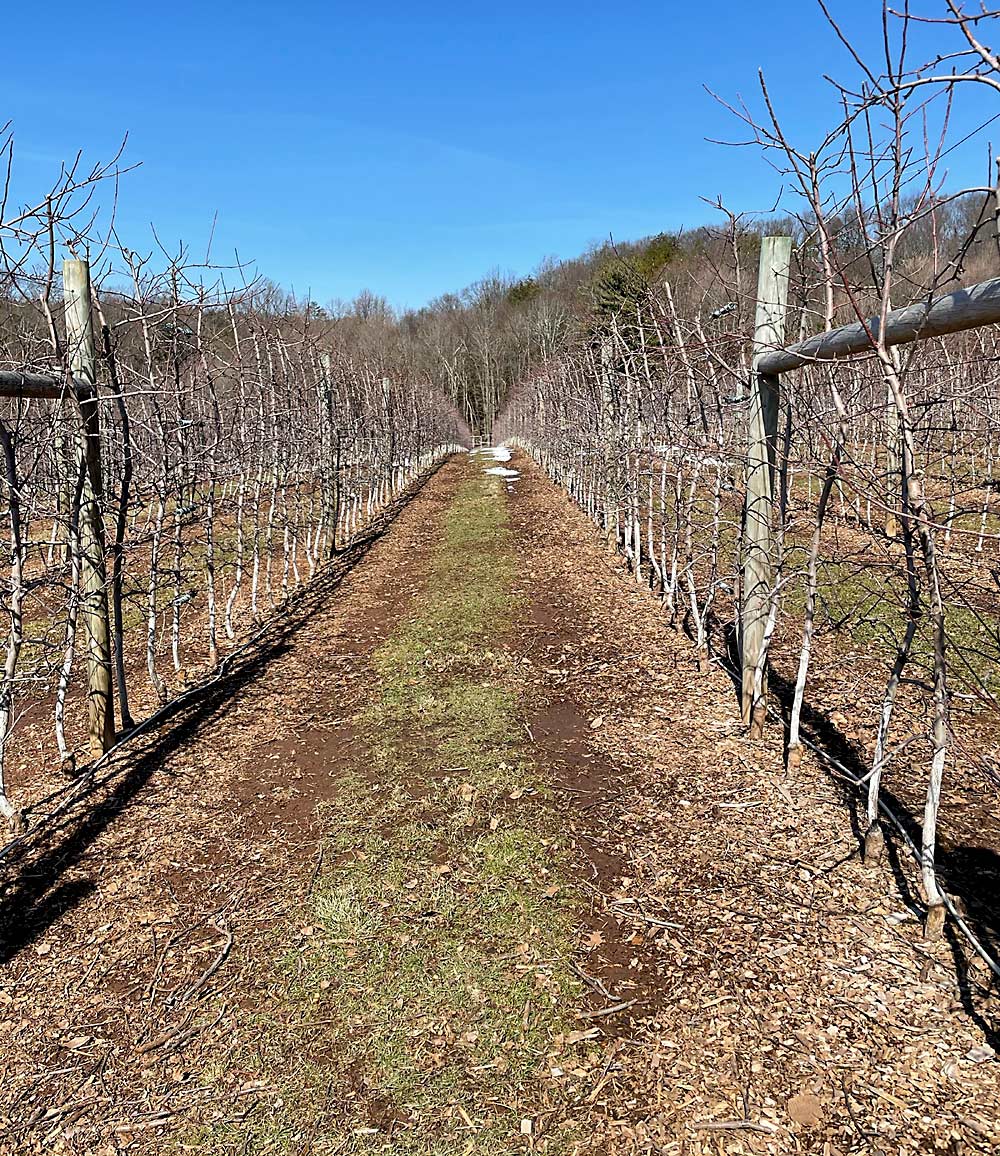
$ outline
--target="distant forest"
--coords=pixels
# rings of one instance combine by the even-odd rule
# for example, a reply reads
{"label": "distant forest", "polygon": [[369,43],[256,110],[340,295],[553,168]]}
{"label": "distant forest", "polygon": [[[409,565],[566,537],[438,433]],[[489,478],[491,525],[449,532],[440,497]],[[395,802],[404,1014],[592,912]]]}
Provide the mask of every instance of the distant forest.
{"label": "distant forest", "polygon": [[[815,223],[808,216],[755,218],[720,211],[721,222],[624,242],[609,240],[572,259],[545,261],[527,277],[493,272],[459,292],[444,294],[418,309],[398,312],[378,293],[365,289],[352,301],[311,308],[318,322],[334,326],[338,343],[363,360],[377,356],[448,395],[472,427],[489,430],[511,387],[557,355],[582,342],[592,341],[615,324],[629,329],[641,302],[654,307],[668,281],[679,313],[706,317],[725,308],[729,332],[749,336],[761,235],[792,235],[796,246],[796,284],[808,300],[808,285],[819,281]],[[986,275],[998,256],[995,197],[970,192],[953,197],[941,194],[934,212],[916,213],[897,249],[893,304],[909,304],[908,289],[917,297],[937,252],[964,254],[944,282],[967,283]],[[856,264],[857,282],[870,281],[879,248],[868,240],[872,233],[854,214],[825,222],[839,249],[840,265],[849,271]],[[820,303],[815,301],[816,329],[822,328]],[[284,308],[302,308],[289,299]]]}

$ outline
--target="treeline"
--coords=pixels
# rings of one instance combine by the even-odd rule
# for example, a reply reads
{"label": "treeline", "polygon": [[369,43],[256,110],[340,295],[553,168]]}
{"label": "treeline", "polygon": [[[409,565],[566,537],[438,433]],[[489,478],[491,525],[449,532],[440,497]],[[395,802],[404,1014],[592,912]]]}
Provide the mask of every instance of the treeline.
{"label": "treeline", "polygon": [[[697,309],[705,316],[726,308],[726,330],[747,333],[752,323],[753,294],[762,235],[790,235],[795,241],[798,293],[815,318],[807,326],[822,327],[825,290],[818,290],[810,273],[819,262],[819,233],[815,216],[753,218],[718,210],[719,222],[626,242],[605,242],[570,260],[545,262],[527,276],[493,273],[458,293],[445,294],[419,309],[396,313],[384,298],[366,290],[351,303],[339,302],[316,312],[322,323],[330,323],[339,343],[363,357],[383,356],[450,396],[470,426],[489,432],[512,386],[556,355],[618,329],[630,330],[642,309],[669,284],[676,303],[688,313]],[[997,258],[994,196],[965,192],[956,196],[937,194],[933,212],[910,210],[897,248],[893,290],[897,303],[907,303],[925,290],[937,252],[961,257],[936,273],[935,285],[979,279]],[[845,206],[823,222],[830,250],[851,285],[864,284],[871,263],[879,259],[870,226],[878,211]],[[835,320],[853,321],[851,295],[836,289]],[[666,331],[662,338],[670,345],[674,337]],[[916,193],[907,198],[914,209]]]}

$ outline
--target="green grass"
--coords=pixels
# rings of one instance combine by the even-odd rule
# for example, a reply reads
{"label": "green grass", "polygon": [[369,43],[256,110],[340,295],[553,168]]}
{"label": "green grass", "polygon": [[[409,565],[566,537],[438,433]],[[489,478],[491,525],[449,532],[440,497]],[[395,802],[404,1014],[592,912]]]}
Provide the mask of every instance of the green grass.
{"label": "green grass", "polygon": [[[419,609],[402,623],[374,657],[375,680],[370,704],[361,719],[358,758],[338,784],[338,797],[323,810],[333,868],[322,875],[307,919],[314,925],[309,950],[291,952],[279,967],[282,1012],[262,1027],[261,1079],[282,1071],[280,1103],[236,1127],[217,1127],[196,1139],[206,1153],[323,1152],[432,1156],[463,1153],[491,1156],[529,1150],[560,1153],[573,1147],[573,1127],[546,1122],[541,1135],[522,1136],[521,1121],[559,1107],[566,1094],[548,1071],[573,1024],[570,1011],[579,987],[570,972],[573,893],[550,802],[523,750],[523,688],[517,666],[503,653],[502,639],[518,607],[511,590],[516,571],[502,490],[493,480],[478,476],[466,480],[444,520]],[[322,1060],[290,1050],[279,1023],[287,1018],[330,1022]]]}
{"label": "green grass", "polygon": [[[817,627],[833,631],[842,650],[862,649],[888,664],[892,662],[906,628],[906,577],[901,563],[871,568],[865,559],[840,560],[822,559],[817,574]],[[979,615],[971,606],[963,605],[946,593],[946,628],[950,678],[956,689],[972,693],[979,687],[1000,696],[1000,638],[993,615]],[[914,665],[929,670],[933,662],[934,641],[932,624],[926,603],[926,584],[921,574],[925,611],[913,640],[911,654]],[[800,625],[805,606],[805,581],[801,578],[788,586],[784,602],[785,618]]]}
{"label": "green grass", "polygon": [[[830,634],[838,651],[855,657],[860,650],[884,667],[892,664],[906,627],[906,577],[901,547],[877,536],[867,537],[863,529],[849,527],[839,548],[840,528],[831,520],[824,533],[823,548],[839,555],[821,558],[818,573],[817,627]],[[1000,698],[1000,633],[995,614],[987,607],[977,613],[972,600],[962,602],[960,579],[953,577],[945,583],[946,623],[950,683],[958,691],[975,695],[984,690]],[[806,597],[805,570],[812,529],[808,510],[786,534],[786,575],[792,576],[784,587],[778,639],[798,650]],[[957,516],[951,545],[944,547],[945,530],[937,532],[945,578],[951,574],[953,560],[972,562],[985,572],[988,554],[976,555],[973,549],[979,527],[979,508]],[[924,612],[911,648],[911,676],[927,675],[932,667],[934,644],[932,626],[926,604],[926,581],[920,569]],[[733,567],[737,549],[737,530],[731,514],[720,525],[721,570]],[[1000,526],[1000,516],[990,513],[987,532],[995,534]],[[805,479],[795,479],[798,498],[806,497]],[[938,518],[945,518],[948,503],[938,500]],[[988,607],[988,595],[979,592],[978,599]],[[962,528],[973,533],[960,538],[956,532]],[[672,504],[668,502],[668,521],[672,520]],[[704,536],[695,535],[696,549]]]}

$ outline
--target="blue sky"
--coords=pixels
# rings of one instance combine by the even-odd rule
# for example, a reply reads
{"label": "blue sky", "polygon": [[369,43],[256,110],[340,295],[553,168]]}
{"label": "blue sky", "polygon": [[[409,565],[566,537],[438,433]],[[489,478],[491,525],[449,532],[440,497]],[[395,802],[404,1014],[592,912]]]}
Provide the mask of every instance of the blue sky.
{"label": "blue sky", "polygon": [[[307,0],[285,6],[252,0],[174,0],[166,6],[51,0],[43,15],[21,4],[5,14],[5,42],[33,63],[6,75],[0,117],[14,120],[17,194],[26,199],[46,189],[61,162],[82,148],[90,161],[107,158],[127,130],[127,159],[142,166],[124,179],[117,219],[122,240],[140,250],[150,244],[150,222],[168,245],[182,239],[202,254],[217,212],[213,257],[227,261],[236,249],[276,282],[323,302],[371,287],[397,305],[414,306],[496,269],[525,274],[545,257],[569,257],[610,235],[626,239],[714,219],[701,197],[721,196],[736,211],[767,210],[781,182],[754,149],[726,149],[705,137],[739,138],[741,128],[703,89],[705,84],[730,100],[743,94],[757,105],[756,68],[762,67],[792,135],[807,143],[832,121],[835,103],[822,71],[849,78],[853,70],[812,0],[673,2],[562,0],[361,4]],[[881,5],[872,0],[830,0],[865,52],[878,51]],[[986,175],[979,145],[953,157],[954,181],[966,183]]]}

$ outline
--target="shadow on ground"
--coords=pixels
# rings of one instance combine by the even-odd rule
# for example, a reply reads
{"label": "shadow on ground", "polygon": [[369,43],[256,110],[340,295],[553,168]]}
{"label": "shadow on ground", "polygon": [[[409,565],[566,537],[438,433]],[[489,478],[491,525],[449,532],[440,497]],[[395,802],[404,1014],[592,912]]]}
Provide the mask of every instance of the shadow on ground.
{"label": "shadow on ground", "polygon": [[[953,845],[941,838],[937,854],[938,873],[944,887],[964,914],[964,923],[995,961],[1000,957],[1000,854],[990,848],[971,845]],[[822,712],[803,702],[801,718],[802,736],[812,745],[847,810],[860,853],[866,821],[859,782],[870,770],[853,743]],[[989,971],[970,969],[971,948],[950,920],[946,932],[954,961],[959,992],[964,1009],[983,1032],[988,1044],[1000,1052],[1000,1022],[984,1016],[980,997],[989,995]],[[905,906],[921,918],[925,909],[921,896],[914,890],[912,856],[900,835],[886,823],[886,858]],[[881,797],[911,841],[920,847],[921,821],[900,797],[882,786]],[[731,623],[722,627],[721,663],[733,682],[737,696],[741,690],[737,636]],[[769,666],[768,683],[787,730],[794,690],[794,683]]]}
{"label": "shadow on ground", "polygon": [[0,850],[0,965],[42,936],[59,918],[93,893],[98,885],[92,878],[64,880],[64,876],[144,789],[154,774],[171,775],[166,761],[206,725],[221,715],[241,690],[255,681],[273,662],[289,652],[293,635],[328,605],[329,598],[444,462],[427,472],[385,510],[367,533],[337,555],[310,584],[288,601],[254,641],[227,659],[225,673],[188,692],[162,710],[157,724],[95,775],[85,769],[64,801],[20,839]]}

